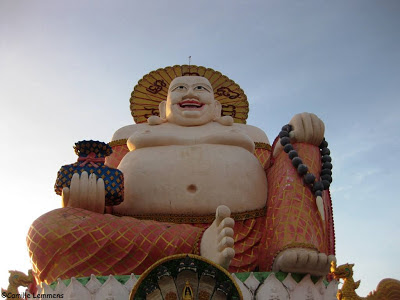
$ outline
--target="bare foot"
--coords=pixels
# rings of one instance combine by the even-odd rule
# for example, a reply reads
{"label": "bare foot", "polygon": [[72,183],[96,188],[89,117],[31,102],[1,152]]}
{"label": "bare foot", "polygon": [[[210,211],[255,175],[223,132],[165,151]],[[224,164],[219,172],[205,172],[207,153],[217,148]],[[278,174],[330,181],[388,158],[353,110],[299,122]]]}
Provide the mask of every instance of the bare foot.
{"label": "bare foot", "polygon": [[220,265],[226,269],[228,269],[229,265],[235,254],[233,247],[234,243],[233,234],[234,236],[233,226],[234,228],[234,220],[230,217],[231,211],[227,206],[221,205],[216,210],[216,218],[212,224],[204,233],[201,241],[200,248],[200,255]]}
{"label": "bare foot", "polygon": [[273,267],[273,272],[281,271],[295,273],[305,273],[318,276],[322,276],[327,275],[330,271],[331,262],[336,260],[335,255],[327,255],[323,253],[319,253],[315,250],[299,248],[290,248],[292,249],[287,249],[278,254],[278,255],[275,259]]}

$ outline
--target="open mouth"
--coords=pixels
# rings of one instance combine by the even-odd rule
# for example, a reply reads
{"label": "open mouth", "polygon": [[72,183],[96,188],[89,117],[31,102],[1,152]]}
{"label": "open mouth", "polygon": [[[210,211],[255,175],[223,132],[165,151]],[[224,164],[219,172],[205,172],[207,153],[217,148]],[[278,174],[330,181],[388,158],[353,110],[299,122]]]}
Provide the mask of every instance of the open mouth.
{"label": "open mouth", "polygon": [[200,101],[192,99],[187,99],[189,100],[184,100],[178,103],[179,107],[184,110],[201,110],[204,105],[205,104],[200,102]]}

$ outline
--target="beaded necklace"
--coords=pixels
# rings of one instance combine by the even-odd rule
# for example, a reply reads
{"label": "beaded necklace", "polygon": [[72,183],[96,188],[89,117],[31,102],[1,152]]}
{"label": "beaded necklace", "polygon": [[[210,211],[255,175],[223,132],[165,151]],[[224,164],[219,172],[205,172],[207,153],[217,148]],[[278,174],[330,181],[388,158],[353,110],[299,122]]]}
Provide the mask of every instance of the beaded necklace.
{"label": "beaded necklace", "polygon": [[293,129],[292,125],[288,124],[283,126],[279,135],[280,139],[280,143],[283,147],[284,152],[286,152],[291,160],[293,165],[297,170],[298,174],[302,177],[304,181],[310,188],[313,192],[316,197],[317,206],[321,214],[322,219],[324,220],[324,215],[322,197],[323,190],[327,190],[332,182],[332,167],[330,152],[327,141],[326,142],[325,137],[319,146],[321,155],[321,159],[322,167],[320,175],[320,180],[316,182],[316,176],[309,172],[307,165],[304,164],[302,160],[298,155],[297,151],[295,150],[290,142],[289,134]]}

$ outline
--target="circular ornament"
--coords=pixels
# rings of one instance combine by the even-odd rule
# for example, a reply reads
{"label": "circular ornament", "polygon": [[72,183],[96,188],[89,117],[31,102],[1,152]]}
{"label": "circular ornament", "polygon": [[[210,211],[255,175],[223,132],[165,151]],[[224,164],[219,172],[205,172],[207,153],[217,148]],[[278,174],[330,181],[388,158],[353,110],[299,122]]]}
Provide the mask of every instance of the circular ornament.
{"label": "circular ornament", "polygon": [[211,261],[203,257],[191,254],[179,254],[166,257],[156,262],[143,273],[133,288],[130,295],[130,300],[152,299],[186,299],[190,300],[199,299],[230,299],[235,300],[244,299],[239,287],[235,280],[227,270]]}
{"label": "circular ornament", "polygon": [[249,109],[247,97],[238,84],[221,73],[210,68],[206,68],[201,66],[190,65],[177,65],[158,69],[151,72],[143,77],[134,88],[133,92],[131,93],[130,104],[131,113],[136,123],[143,123],[147,121],[147,118],[153,115],[159,116],[159,104],[163,101],[167,99],[168,89],[171,82],[174,78],[182,76],[202,76],[209,80],[213,88],[215,99],[221,103],[222,107],[221,116],[231,116],[235,122],[245,124],[248,116]]}

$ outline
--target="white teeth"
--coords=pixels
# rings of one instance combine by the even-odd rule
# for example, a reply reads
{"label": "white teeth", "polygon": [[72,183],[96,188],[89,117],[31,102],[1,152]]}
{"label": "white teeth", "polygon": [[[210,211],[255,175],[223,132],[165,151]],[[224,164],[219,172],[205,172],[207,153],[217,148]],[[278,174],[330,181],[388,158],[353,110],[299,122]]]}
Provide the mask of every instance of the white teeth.
{"label": "white teeth", "polygon": [[193,107],[197,107],[195,108],[200,107],[202,106],[199,104],[181,104],[180,106],[184,108],[186,107],[190,107],[188,108]]}

